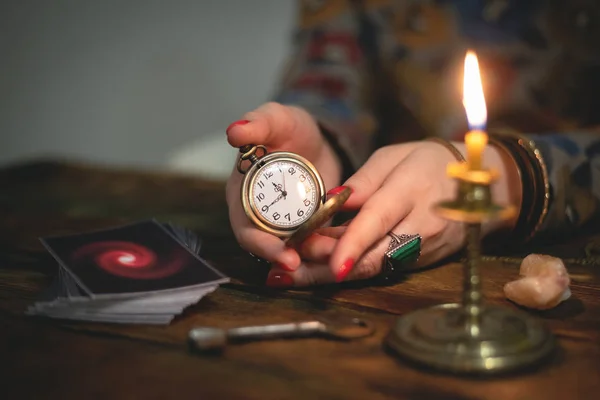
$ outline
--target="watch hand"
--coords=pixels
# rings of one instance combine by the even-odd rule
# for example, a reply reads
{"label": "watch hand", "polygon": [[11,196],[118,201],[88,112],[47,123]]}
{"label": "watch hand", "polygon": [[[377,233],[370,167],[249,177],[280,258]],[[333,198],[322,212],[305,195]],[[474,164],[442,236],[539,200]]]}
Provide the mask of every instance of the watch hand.
{"label": "watch hand", "polygon": [[282,184],[275,184],[273,181],[272,183],[274,187],[274,190],[277,192],[281,192],[284,197],[284,199],[287,195],[287,191],[286,191],[282,188]]}
{"label": "watch hand", "polygon": [[283,193],[279,195],[272,203],[267,206],[269,208],[274,204],[280,200],[283,196]]}
{"label": "watch hand", "polygon": [[283,187],[283,191],[282,193],[284,197],[285,199],[287,195],[285,180],[285,176],[284,172],[280,170],[280,172],[282,173]]}

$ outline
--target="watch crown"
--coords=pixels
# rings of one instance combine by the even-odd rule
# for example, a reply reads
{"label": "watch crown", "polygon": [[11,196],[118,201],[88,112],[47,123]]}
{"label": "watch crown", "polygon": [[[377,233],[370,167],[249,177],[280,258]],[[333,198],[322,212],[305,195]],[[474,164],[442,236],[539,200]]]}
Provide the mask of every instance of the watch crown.
{"label": "watch crown", "polygon": [[240,153],[246,153],[250,151],[254,146],[255,145],[244,145],[239,148]]}
{"label": "watch crown", "polygon": [[241,174],[245,174],[246,170],[243,169],[241,165],[243,161],[248,160],[253,164],[257,162],[260,159],[256,155],[257,150],[260,149],[263,151],[262,158],[267,152],[266,146],[260,145],[254,145],[248,144],[250,145],[244,145],[239,148],[239,151],[241,154],[237,164],[237,169]]}

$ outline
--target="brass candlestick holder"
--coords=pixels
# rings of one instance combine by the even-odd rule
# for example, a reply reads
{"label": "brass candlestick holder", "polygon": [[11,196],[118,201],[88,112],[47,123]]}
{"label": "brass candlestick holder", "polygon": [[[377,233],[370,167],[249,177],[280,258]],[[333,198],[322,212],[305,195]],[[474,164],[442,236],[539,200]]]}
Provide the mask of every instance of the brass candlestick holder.
{"label": "brass candlestick holder", "polygon": [[468,169],[467,163],[449,164],[448,174],[459,182],[456,200],[438,204],[436,210],[443,218],[464,223],[467,229],[467,259],[464,272],[464,288],[462,304],[445,304],[413,312],[400,318],[386,340],[390,348],[400,355],[419,363],[439,370],[457,373],[492,374],[526,367],[541,360],[551,353],[556,343],[552,334],[536,319],[523,312],[502,307],[483,304],[480,272],[479,274],[481,224],[486,221],[513,217],[516,211],[514,207],[503,207],[493,203],[490,186],[498,177],[497,171]]}

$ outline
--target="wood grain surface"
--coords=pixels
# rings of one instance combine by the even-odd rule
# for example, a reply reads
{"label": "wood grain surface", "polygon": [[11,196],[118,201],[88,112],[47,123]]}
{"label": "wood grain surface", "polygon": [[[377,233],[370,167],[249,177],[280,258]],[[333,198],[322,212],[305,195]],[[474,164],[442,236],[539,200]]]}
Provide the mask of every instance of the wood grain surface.
{"label": "wood grain surface", "polygon": [[[504,298],[502,285],[518,276],[519,258],[528,251],[541,251],[574,260],[567,266],[572,277],[572,297],[551,311],[529,313],[543,320],[559,338],[560,350],[550,361],[535,369],[494,378],[468,378],[429,371],[400,360],[387,351],[382,341],[398,316],[423,307],[460,300],[463,267],[457,261],[407,276],[402,281],[385,287],[368,281],[298,290],[275,290],[264,287],[267,269],[239,248],[229,227],[223,183],[160,172],[110,168],[49,160],[14,166],[0,171],[0,397],[10,399],[110,398],[115,399],[419,399],[598,399],[600,390],[600,265],[597,260],[599,236],[576,237],[566,242],[523,250],[519,253],[486,258],[481,268],[486,301],[508,307],[517,307]],[[195,231],[204,240],[202,255],[233,280],[188,309],[169,326],[140,326],[75,322],[30,317],[22,314],[57,271],[56,264],[37,240],[41,236],[81,232],[149,218],[180,224]],[[225,328],[245,325],[296,321],[330,315],[357,316],[371,320],[377,328],[374,336],[349,343],[318,338],[256,342],[230,346],[221,356],[201,356],[190,353],[185,340],[190,327],[205,325]]]}

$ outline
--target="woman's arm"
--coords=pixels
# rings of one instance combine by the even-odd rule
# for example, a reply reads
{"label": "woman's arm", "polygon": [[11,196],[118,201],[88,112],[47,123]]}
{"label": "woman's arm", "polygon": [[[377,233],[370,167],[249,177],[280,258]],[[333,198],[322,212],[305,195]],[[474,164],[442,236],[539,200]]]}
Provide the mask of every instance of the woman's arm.
{"label": "woman's arm", "polygon": [[600,217],[600,135],[592,130],[583,130],[578,132],[527,134],[519,134],[507,132],[492,136],[492,144],[510,153],[517,167],[521,183],[522,200],[521,211],[511,239],[516,245],[532,240],[538,240],[569,236],[577,233],[583,228],[588,227]]}
{"label": "woman's arm", "polygon": [[532,234],[539,238],[571,235],[597,221],[600,216],[600,133],[592,130],[583,130],[579,132],[542,134],[533,134],[527,135],[539,152],[540,158],[544,162],[547,172],[548,194],[549,198],[547,212],[540,219],[537,231]]}
{"label": "woman's arm", "polygon": [[369,58],[361,45],[361,24],[350,1],[325,2],[311,10],[307,5],[301,5],[291,56],[287,63],[286,69],[273,100],[279,103],[303,108],[315,118],[328,142],[341,160],[344,171],[344,179],[359,168],[374,150],[374,137],[376,129],[375,118],[370,106],[365,99],[372,85],[369,69]]}

